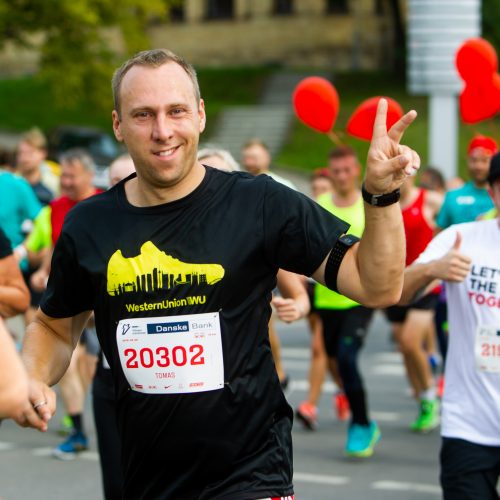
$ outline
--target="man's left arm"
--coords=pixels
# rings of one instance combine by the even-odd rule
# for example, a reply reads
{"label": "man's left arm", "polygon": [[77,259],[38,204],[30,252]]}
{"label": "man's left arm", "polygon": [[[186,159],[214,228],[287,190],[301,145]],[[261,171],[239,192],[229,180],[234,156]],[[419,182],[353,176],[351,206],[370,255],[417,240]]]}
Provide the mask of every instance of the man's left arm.
{"label": "man's left arm", "polygon": [[[410,111],[387,131],[386,123],[387,103],[386,99],[380,99],[375,120],[373,136],[368,154],[366,172],[364,183],[365,195],[365,229],[360,242],[353,245],[348,249],[340,262],[336,259],[327,257],[312,276],[322,284],[335,288],[344,295],[364,305],[371,307],[385,307],[399,301],[402,289],[406,247],[402,216],[396,193],[407,176],[414,174],[420,165],[420,160],[416,152],[399,144],[404,132],[416,117],[416,111]],[[384,207],[384,200],[396,200],[393,202]],[[370,196],[374,204],[380,202],[379,205],[368,203]]]}

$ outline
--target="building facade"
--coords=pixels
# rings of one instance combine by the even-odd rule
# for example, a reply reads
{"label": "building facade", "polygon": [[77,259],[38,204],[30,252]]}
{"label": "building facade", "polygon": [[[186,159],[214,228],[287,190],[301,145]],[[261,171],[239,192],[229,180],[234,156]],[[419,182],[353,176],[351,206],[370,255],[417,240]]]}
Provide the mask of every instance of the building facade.
{"label": "building facade", "polygon": [[[362,70],[385,69],[392,66],[395,47],[393,5],[406,3],[401,0],[183,0],[178,6],[170,8],[169,20],[156,20],[148,30],[152,47],[166,47],[180,54],[197,66],[224,66],[275,64],[290,67],[323,67],[332,70]],[[0,76],[25,74],[36,71],[39,57],[37,51],[21,48],[7,43],[0,54]],[[122,47],[120,35],[108,29],[109,38],[119,51]],[[33,38],[43,40],[43,33]]]}
{"label": "building facade", "polygon": [[385,0],[185,0],[180,7],[172,8],[170,22],[153,27],[150,31],[153,46],[164,46],[182,54],[196,65],[210,66],[217,65],[237,65],[278,64],[288,66],[325,67],[343,70],[350,69],[370,70],[386,67],[391,64],[393,51],[393,30],[389,2]]}

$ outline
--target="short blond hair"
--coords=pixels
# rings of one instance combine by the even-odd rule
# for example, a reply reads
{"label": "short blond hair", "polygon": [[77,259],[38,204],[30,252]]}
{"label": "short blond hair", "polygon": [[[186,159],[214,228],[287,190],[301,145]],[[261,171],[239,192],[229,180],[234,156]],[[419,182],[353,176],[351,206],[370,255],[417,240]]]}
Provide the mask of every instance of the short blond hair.
{"label": "short blond hair", "polygon": [[139,52],[122,64],[114,73],[112,79],[112,88],[114,107],[119,116],[121,112],[120,91],[122,81],[127,72],[134,66],[141,66],[157,68],[170,62],[174,62],[183,68],[193,83],[194,91],[198,105],[201,98],[197,76],[194,67],[183,58],[179,56],[167,49],[154,49]]}
{"label": "short blond hair", "polygon": [[20,142],[26,143],[33,147],[37,149],[43,150],[47,150],[47,140],[45,136],[41,130],[37,127],[34,127],[29,130],[23,133],[21,137]]}

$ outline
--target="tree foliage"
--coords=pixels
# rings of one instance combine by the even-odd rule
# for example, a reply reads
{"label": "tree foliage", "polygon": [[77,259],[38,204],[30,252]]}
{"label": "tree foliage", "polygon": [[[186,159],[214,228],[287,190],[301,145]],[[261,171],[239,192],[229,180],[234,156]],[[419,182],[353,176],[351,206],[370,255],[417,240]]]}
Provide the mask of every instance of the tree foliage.
{"label": "tree foliage", "polygon": [[500,54],[500,2],[497,0],[483,0],[482,5],[482,29],[484,38],[494,45],[497,51],[497,54]]}
{"label": "tree foliage", "polygon": [[177,0],[0,0],[0,49],[9,41],[23,47],[31,47],[40,51],[40,66],[39,77],[50,83],[56,104],[63,105],[73,104],[83,97],[89,98],[98,105],[110,105],[110,79],[114,68],[125,57],[135,52],[149,48],[149,41],[145,30],[152,19],[167,19],[170,6],[177,4]]}

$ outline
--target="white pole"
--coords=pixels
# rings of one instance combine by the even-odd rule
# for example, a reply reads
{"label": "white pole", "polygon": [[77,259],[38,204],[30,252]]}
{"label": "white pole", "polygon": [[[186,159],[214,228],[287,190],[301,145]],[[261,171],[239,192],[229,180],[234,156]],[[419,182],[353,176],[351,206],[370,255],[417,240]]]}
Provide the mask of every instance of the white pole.
{"label": "white pole", "polygon": [[454,95],[437,95],[435,94],[430,96],[429,103],[429,164],[441,170],[446,179],[448,179],[458,175],[457,151],[458,147],[458,112],[457,97]]}

